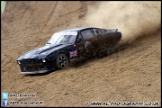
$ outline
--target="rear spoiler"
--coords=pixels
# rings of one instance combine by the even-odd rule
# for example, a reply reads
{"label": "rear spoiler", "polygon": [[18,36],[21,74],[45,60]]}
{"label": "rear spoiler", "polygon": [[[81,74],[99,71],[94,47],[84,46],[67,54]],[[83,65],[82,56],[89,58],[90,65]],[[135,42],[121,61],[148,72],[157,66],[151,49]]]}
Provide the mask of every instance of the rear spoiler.
{"label": "rear spoiler", "polygon": [[117,32],[119,30],[117,29],[112,29],[112,31]]}
{"label": "rear spoiler", "polygon": [[119,30],[117,29],[107,29],[107,32],[117,32]]}

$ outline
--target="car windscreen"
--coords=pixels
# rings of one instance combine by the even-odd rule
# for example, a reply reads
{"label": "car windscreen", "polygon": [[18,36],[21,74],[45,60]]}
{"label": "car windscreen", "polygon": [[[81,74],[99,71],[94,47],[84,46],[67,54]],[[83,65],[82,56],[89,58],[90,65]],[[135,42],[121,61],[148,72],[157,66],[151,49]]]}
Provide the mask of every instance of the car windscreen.
{"label": "car windscreen", "polygon": [[77,33],[72,33],[74,34],[70,33],[65,33],[67,32],[63,33],[55,33],[49,40],[46,44],[47,45],[53,45],[66,44],[73,44],[75,42],[77,35]]}

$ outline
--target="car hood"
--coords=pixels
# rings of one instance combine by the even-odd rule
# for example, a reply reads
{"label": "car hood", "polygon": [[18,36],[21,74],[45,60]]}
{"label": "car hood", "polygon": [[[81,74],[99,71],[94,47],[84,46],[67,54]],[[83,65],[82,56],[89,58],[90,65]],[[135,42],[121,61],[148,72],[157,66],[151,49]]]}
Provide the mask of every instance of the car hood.
{"label": "car hood", "polygon": [[17,60],[25,59],[29,59],[36,58],[40,56],[44,56],[45,57],[49,54],[54,51],[65,47],[69,45],[70,44],[60,44],[58,45],[47,45],[40,48],[39,48],[32,50],[31,50],[20,56]]}

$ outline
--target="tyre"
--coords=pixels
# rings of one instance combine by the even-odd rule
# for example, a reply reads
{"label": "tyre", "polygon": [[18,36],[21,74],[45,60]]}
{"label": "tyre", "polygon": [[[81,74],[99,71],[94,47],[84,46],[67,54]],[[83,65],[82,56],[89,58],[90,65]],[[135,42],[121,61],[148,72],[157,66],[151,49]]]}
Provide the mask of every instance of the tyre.
{"label": "tyre", "polygon": [[56,63],[56,67],[59,69],[63,69],[67,67],[69,63],[68,58],[65,54],[60,54],[57,56]]}
{"label": "tyre", "polygon": [[97,53],[97,57],[100,58],[101,58],[107,55],[107,48],[105,47],[101,47],[103,48],[98,49]]}
{"label": "tyre", "polygon": [[115,47],[111,47],[107,49],[107,55],[110,55],[116,51],[116,47],[114,46]]}

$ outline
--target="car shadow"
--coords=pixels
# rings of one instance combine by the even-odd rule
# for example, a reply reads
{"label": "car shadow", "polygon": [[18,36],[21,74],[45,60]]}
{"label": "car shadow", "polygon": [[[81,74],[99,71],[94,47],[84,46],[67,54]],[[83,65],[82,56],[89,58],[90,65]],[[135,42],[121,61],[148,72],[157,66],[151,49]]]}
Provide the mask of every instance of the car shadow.
{"label": "car shadow", "polygon": [[44,76],[49,74],[53,72],[56,72],[56,70],[51,70],[53,71],[50,71],[43,73],[29,74],[23,75],[26,76],[32,76],[30,77],[34,76],[32,77],[37,76]]}

